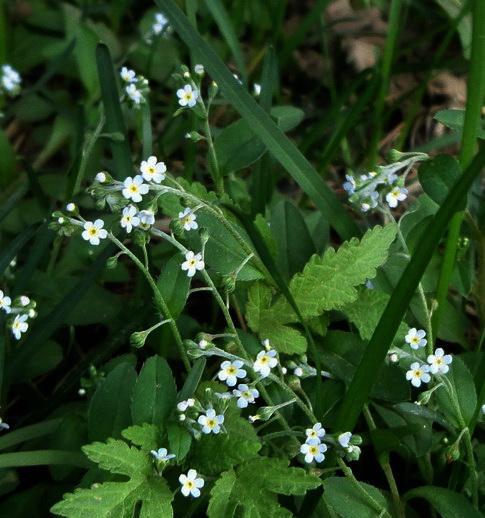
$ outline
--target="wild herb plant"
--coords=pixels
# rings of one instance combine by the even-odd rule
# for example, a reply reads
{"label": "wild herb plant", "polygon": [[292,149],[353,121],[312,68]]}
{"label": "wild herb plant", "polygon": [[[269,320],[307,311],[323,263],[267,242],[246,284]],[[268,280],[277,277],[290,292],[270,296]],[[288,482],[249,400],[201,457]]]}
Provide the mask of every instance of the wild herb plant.
{"label": "wild herb plant", "polygon": [[[465,15],[472,24],[467,110],[442,110],[436,116],[463,145],[459,160],[432,147],[389,149],[378,161],[380,140],[386,124],[385,108],[402,12],[415,6],[396,0],[389,2],[389,27],[383,55],[361,98],[376,102],[367,150],[355,161],[349,148],[353,127],[366,107],[359,98],[338,124],[322,155],[308,159],[285,134],[302,124],[305,113],[292,105],[277,104],[278,56],[283,62],[301,42],[301,31],[279,49],[266,48],[259,78],[246,64],[234,21],[241,25],[252,9],[239,1],[233,14],[221,0],[208,0],[203,8],[188,0],[184,13],[174,0],[161,0],[141,16],[136,42],[123,54],[112,39],[129,11],[119,5],[111,13],[111,31],[97,20],[94,6],[64,5],[67,41],[57,60],[73,58],[86,93],[87,117],[66,182],[59,188],[59,175],[38,173],[61,150],[73,123],[64,128],[60,112],[47,147],[33,166],[24,163],[28,178],[0,206],[1,230],[13,236],[0,251],[0,386],[2,390],[0,513],[5,516],[126,517],[171,517],[410,516],[479,517],[483,511],[485,450],[482,444],[485,404],[483,215],[483,190],[477,179],[484,165],[480,112],[485,84],[485,7],[477,0],[450,14],[452,34]],[[31,103],[38,109],[38,90],[53,103],[43,88],[56,69],[32,86],[6,63],[0,77],[0,97],[8,123]],[[200,35],[197,21],[211,15],[238,70],[232,72]],[[321,160],[328,166],[340,148],[345,165],[330,186],[311,163]],[[264,35],[286,7],[256,5]],[[306,32],[328,2],[317,2],[305,19]],[[297,190],[294,203],[283,194],[288,172]],[[42,16],[56,20],[56,8],[45,8]]]}

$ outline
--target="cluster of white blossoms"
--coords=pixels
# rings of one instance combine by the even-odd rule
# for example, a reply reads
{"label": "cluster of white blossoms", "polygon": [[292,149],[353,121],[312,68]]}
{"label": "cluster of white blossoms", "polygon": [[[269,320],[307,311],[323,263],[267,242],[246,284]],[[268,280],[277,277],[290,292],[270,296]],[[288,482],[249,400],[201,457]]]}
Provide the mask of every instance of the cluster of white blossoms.
{"label": "cluster of white blossoms", "polygon": [[171,30],[171,27],[168,20],[164,14],[160,12],[154,14],[153,22],[149,30],[145,36],[145,40],[150,44],[159,37],[165,36],[169,34]]}
{"label": "cluster of white blossoms", "polygon": [[20,74],[9,64],[3,64],[0,69],[0,95],[4,94],[10,97],[13,97],[19,94],[21,87],[21,82],[22,82]]}
{"label": "cluster of white blossoms", "polygon": [[376,170],[356,176],[350,175],[346,175],[346,181],[343,185],[344,190],[347,192],[350,202],[359,208],[362,212],[366,212],[386,203],[389,208],[396,208],[398,204],[407,198],[408,192],[404,185],[408,174],[415,164],[420,161],[425,160],[429,157],[423,153],[401,153],[394,151],[394,155],[400,160],[391,164],[383,166],[377,166]]}
{"label": "cluster of white blossoms", "polygon": [[127,100],[132,107],[137,108],[146,103],[148,92],[149,94],[149,83],[147,79],[141,75],[137,75],[134,70],[129,69],[126,67],[122,67],[120,71],[120,76],[124,84],[123,87],[123,94],[122,100]]}
{"label": "cluster of white blossoms", "polygon": [[31,300],[28,296],[24,295],[17,297],[13,300],[7,294],[0,290],[0,310],[3,310],[9,317],[9,326],[13,335],[16,340],[20,340],[23,334],[28,330],[29,324],[28,319],[37,317],[37,313],[35,309],[36,305],[35,301]]}
{"label": "cluster of white blossoms", "polygon": [[[179,419],[197,439],[203,434],[218,434],[224,431],[223,425],[224,423],[224,410],[220,411],[216,411],[212,402],[212,391],[209,390],[209,400],[205,409],[197,399],[191,398],[181,401],[177,405],[177,410],[179,413]],[[216,406],[220,403],[217,401]]]}
{"label": "cluster of white blossoms", "polygon": [[[452,362],[452,355],[446,354],[442,348],[437,348],[434,353],[427,356],[427,362],[416,361],[412,363],[406,373],[406,379],[415,387],[419,388],[422,383],[429,383],[431,380],[431,375],[445,375],[449,370],[449,366]],[[418,351],[424,348],[427,344],[426,333],[423,329],[410,328],[405,337],[405,341],[414,351]]]}
{"label": "cluster of white blossoms", "polygon": [[306,429],[306,438],[305,443],[301,444],[300,451],[304,456],[305,463],[310,463],[314,462],[321,463],[325,458],[325,453],[328,449],[326,444],[322,442],[326,432],[321,423],[317,423],[311,428]]}

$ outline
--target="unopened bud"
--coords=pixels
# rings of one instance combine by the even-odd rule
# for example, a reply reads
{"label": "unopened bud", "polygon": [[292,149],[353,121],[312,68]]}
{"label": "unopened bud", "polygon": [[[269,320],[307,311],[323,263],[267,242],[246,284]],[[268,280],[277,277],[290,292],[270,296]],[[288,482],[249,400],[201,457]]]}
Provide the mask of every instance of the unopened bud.
{"label": "unopened bud", "polygon": [[106,265],[107,269],[114,269],[117,267],[118,261],[118,257],[116,254],[115,256],[109,257],[106,262]]}
{"label": "unopened bud", "polygon": [[130,344],[132,347],[139,348],[143,347],[145,343],[147,337],[149,333],[146,330],[144,331],[133,332],[130,338]]}

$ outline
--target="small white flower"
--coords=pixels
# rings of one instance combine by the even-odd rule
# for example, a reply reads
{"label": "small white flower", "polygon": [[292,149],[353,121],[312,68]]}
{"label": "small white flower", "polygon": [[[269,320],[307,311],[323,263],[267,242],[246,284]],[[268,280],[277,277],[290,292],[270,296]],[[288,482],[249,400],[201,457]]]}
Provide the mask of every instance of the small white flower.
{"label": "small white flower", "polygon": [[194,251],[188,251],[185,256],[186,261],[182,262],[181,268],[183,271],[187,271],[187,277],[193,277],[197,270],[203,270],[205,266],[201,253],[194,254]]}
{"label": "small white flower", "polygon": [[30,299],[28,296],[22,295],[19,299],[21,306],[25,307],[29,305],[30,303]]}
{"label": "small white flower", "polygon": [[272,368],[276,367],[278,362],[276,358],[277,354],[275,350],[269,349],[271,350],[264,350],[259,352],[255,361],[253,365],[253,370],[260,373],[261,377],[265,377],[269,376]]}
{"label": "small white flower", "polygon": [[307,437],[306,442],[308,444],[316,444],[320,443],[322,438],[325,436],[326,432],[321,423],[317,422],[312,428],[307,428],[305,432]]}
{"label": "small white flower", "polygon": [[437,348],[434,353],[434,355],[429,355],[427,359],[428,364],[430,365],[429,370],[432,374],[446,374],[449,370],[449,366],[452,362],[452,355],[448,354],[444,355],[444,350],[441,348]]}
{"label": "small white flower", "polygon": [[149,227],[155,223],[155,215],[153,211],[151,210],[143,210],[138,213],[138,216],[140,220],[141,225],[145,227]]}
{"label": "small white flower", "polygon": [[178,101],[180,106],[185,107],[193,108],[196,104],[197,100],[199,96],[199,93],[197,89],[193,89],[190,84],[186,84],[183,88],[177,90],[177,96],[179,99]]}
{"label": "small white flower", "polygon": [[374,285],[372,281],[369,278],[365,283],[365,287],[368,289],[374,289]]}
{"label": "small white flower", "polygon": [[9,430],[10,428],[10,426],[0,418],[0,430]]}
{"label": "small white flower", "polygon": [[71,202],[66,205],[66,210],[69,212],[74,212],[76,210],[76,206],[75,204]]}
{"label": "small white flower", "polygon": [[165,29],[169,22],[163,13],[156,13],[155,16],[155,22],[152,26],[152,30],[155,35],[159,34]]}
{"label": "small white flower", "polygon": [[300,367],[296,367],[294,370],[294,375],[298,377],[302,377],[304,373],[302,368]]}
{"label": "small white flower", "polygon": [[262,344],[267,351],[271,350],[271,347],[269,339],[268,340],[267,338],[262,341]]}
{"label": "small white flower", "polygon": [[428,383],[431,378],[429,372],[429,366],[425,364],[420,365],[418,361],[411,364],[410,369],[406,373],[406,379],[411,382],[412,385],[416,387],[420,387],[421,383]]}
{"label": "small white flower", "polygon": [[130,83],[125,89],[125,91],[129,98],[137,105],[141,104],[143,99],[143,97],[142,92],[138,89],[134,83]]}
{"label": "small white flower", "polygon": [[189,408],[194,406],[195,404],[195,399],[191,398],[182,401],[177,404],[177,408],[180,412],[184,412]]}
{"label": "small white flower", "polygon": [[322,462],[325,458],[324,454],[327,450],[327,447],[325,443],[311,444],[306,443],[301,445],[300,452],[305,456],[304,458],[306,463],[310,463],[314,461],[318,463]]}
{"label": "small white flower", "polygon": [[133,227],[137,227],[140,223],[140,219],[137,215],[137,209],[134,205],[129,205],[123,209],[122,216],[120,222],[122,228],[125,228],[127,233],[129,233],[132,231]]}
{"label": "small white flower", "polygon": [[405,338],[406,343],[408,343],[412,349],[417,350],[426,346],[427,340],[425,339],[426,333],[424,330],[418,330],[415,328],[410,328]]}
{"label": "small white flower", "polygon": [[371,209],[375,208],[378,204],[379,194],[377,191],[373,191],[371,192],[370,192],[366,200],[362,203],[361,204],[361,211],[363,212],[367,212]]}
{"label": "small white flower", "polygon": [[160,448],[157,450],[151,450],[151,453],[155,459],[159,462],[167,462],[176,457],[175,456],[174,454],[169,454],[167,449],[165,448]]}
{"label": "small white flower", "polygon": [[261,85],[258,83],[254,83],[253,88],[253,92],[255,96],[259,96],[261,93]]}
{"label": "small white flower", "polygon": [[196,215],[192,212],[190,208],[186,207],[183,212],[179,212],[179,219],[183,227],[186,231],[190,231],[192,229],[196,229],[198,228],[198,224],[196,220]]}
{"label": "small white flower", "polygon": [[244,84],[243,83],[237,74],[234,73],[232,74],[233,76],[240,85]]}
{"label": "small white flower", "polygon": [[129,69],[126,67],[122,67],[120,74],[121,79],[127,83],[132,83],[136,81],[136,74],[134,70]]}
{"label": "small white flower", "polygon": [[200,490],[204,485],[204,480],[198,476],[197,471],[193,469],[190,469],[187,474],[188,475],[182,474],[179,477],[179,481],[181,485],[181,491],[184,496],[187,497],[190,495],[195,498],[199,497],[201,493]]}
{"label": "small white flower", "polygon": [[106,182],[106,175],[104,172],[100,172],[96,174],[95,179],[97,182],[102,183]]}
{"label": "small white flower", "polygon": [[255,399],[259,397],[259,391],[254,388],[249,388],[247,384],[239,384],[237,388],[233,390],[233,395],[238,398],[237,403],[238,408],[246,408],[249,404],[253,404],[255,401]]}
{"label": "small white flower", "polygon": [[352,437],[352,433],[350,432],[343,432],[345,433],[341,433],[337,438],[337,439],[339,443],[342,447],[347,449],[349,446],[350,441]]}
{"label": "small white flower", "polygon": [[399,355],[396,353],[391,353],[388,358],[391,363],[398,363],[399,361]]}
{"label": "small white flower", "polygon": [[32,308],[30,309],[29,309],[28,313],[28,317],[31,318],[36,318],[37,314],[37,312]]}
{"label": "small white flower", "polygon": [[243,365],[243,362],[239,360],[232,362],[227,360],[221,363],[220,368],[218,375],[219,380],[224,381],[229,387],[235,386],[237,382],[237,378],[244,378],[247,374],[246,370],[242,369]]}
{"label": "small white flower", "polygon": [[350,175],[345,175],[346,180],[347,180],[343,185],[344,190],[349,193],[349,195],[353,194],[355,191],[356,187],[356,183],[354,177]]}
{"label": "small white flower", "polygon": [[168,170],[164,162],[158,162],[156,156],[150,156],[146,161],[142,161],[140,166],[140,170],[144,179],[147,181],[152,181],[156,183],[161,183],[165,178],[165,172]]}
{"label": "small white flower", "polygon": [[133,202],[138,203],[142,201],[142,195],[149,193],[149,186],[143,182],[142,176],[137,175],[133,178],[128,176],[124,181],[124,188],[122,191],[123,196],[127,199],[131,199]]}
{"label": "small white flower", "polygon": [[98,219],[93,222],[87,220],[84,224],[84,230],[82,233],[82,238],[90,242],[91,245],[99,245],[101,239],[105,239],[109,233],[103,228],[104,222],[100,219]]}
{"label": "small white flower", "polygon": [[196,64],[194,67],[194,71],[197,75],[201,76],[204,75],[205,71],[204,66],[201,64]]}
{"label": "small white flower", "polygon": [[408,190],[406,188],[395,186],[386,196],[386,200],[390,208],[396,208],[399,202],[405,200],[407,197]]}
{"label": "small white flower", "polygon": [[2,73],[0,79],[1,85],[10,96],[13,96],[19,93],[20,89],[21,81],[21,76],[14,68],[7,64],[2,66]]}
{"label": "small white flower", "polygon": [[4,292],[0,290],[0,309],[1,309],[7,313],[7,314],[11,312],[11,298],[7,296]]}
{"label": "small white flower", "polygon": [[14,337],[19,341],[23,332],[24,334],[27,330],[29,325],[27,324],[28,315],[24,314],[22,315],[17,315],[14,320],[11,327]]}
{"label": "small white flower", "polygon": [[203,350],[205,350],[206,349],[208,345],[208,341],[204,339],[201,339],[198,344],[199,348]]}
{"label": "small white flower", "polygon": [[216,415],[215,409],[209,408],[204,415],[200,415],[198,419],[198,423],[202,426],[202,432],[205,434],[209,434],[211,433],[218,434],[224,421],[224,415]]}

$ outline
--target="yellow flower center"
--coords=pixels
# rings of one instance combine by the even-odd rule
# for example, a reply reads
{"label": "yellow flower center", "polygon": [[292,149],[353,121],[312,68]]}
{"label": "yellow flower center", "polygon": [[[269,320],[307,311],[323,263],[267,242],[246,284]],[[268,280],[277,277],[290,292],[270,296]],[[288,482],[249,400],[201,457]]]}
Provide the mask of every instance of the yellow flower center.
{"label": "yellow flower center", "polygon": [[192,489],[194,486],[194,485],[193,481],[189,480],[187,482],[186,480],[186,485],[188,489]]}
{"label": "yellow flower center", "polygon": [[269,359],[267,356],[264,356],[260,358],[260,363],[264,364],[268,363]]}
{"label": "yellow flower center", "polygon": [[215,420],[213,419],[208,419],[206,423],[209,428],[214,428],[216,425],[217,424]]}
{"label": "yellow flower center", "polygon": [[89,232],[89,235],[94,236],[98,235],[97,234],[97,229],[95,227],[91,227],[88,232]]}
{"label": "yellow flower center", "polygon": [[226,371],[228,375],[233,375],[237,373],[237,369],[233,366],[229,366],[231,367],[228,367]]}
{"label": "yellow flower center", "polygon": [[418,369],[419,370],[415,370],[415,376],[417,377],[421,377],[423,373],[422,371]]}
{"label": "yellow flower center", "polygon": [[439,365],[441,365],[443,362],[442,358],[439,358],[439,357],[435,359],[435,363]]}
{"label": "yellow flower center", "polygon": [[191,267],[195,267],[196,263],[196,260],[195,259],[191,259],[190,261],[189,259],[189,266]]}
{"label": "yellow flower center", "polygon": [[317,454],[318,450],[316,446],[311,446],[309,449],[310,453],[313,455]]}
{"label": "yellow flower center", "polygon": [[192,98],[192,93],[188,92],[184,94],[184,98],[186,101],[190,101]]}
{"label": "yellow flower center", "polygon": [[138,186],[135,184],[131,184],[130,189],[130,191],[134,193],[138,192]]}

